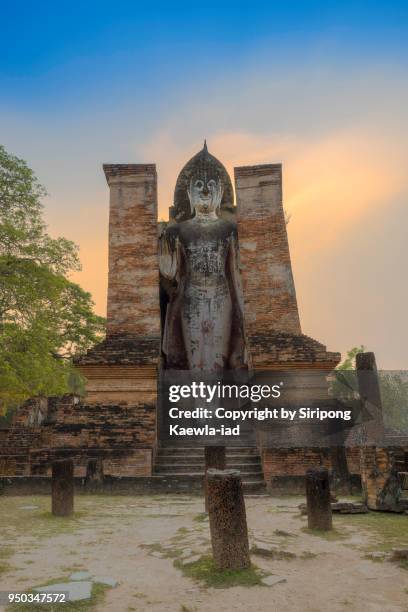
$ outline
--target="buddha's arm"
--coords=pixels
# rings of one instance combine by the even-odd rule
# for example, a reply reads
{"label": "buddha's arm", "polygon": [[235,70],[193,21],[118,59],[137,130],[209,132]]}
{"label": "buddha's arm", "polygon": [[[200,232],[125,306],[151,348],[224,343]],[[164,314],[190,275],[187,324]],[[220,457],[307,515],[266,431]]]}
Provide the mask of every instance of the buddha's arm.
{"label": "buddha's arm", "polygon": [[161,274],[166,278],[170,280],[176,279],[178,270],[179,260],[179,241],[177,236],[164,232],[159,239],[159,266]]}
{"label": "buddha's arm", "polygon": [[248,357],[245,340],[243,308],[243,292],[241,282],[241,278],[239,266],[239,256],[237,239],[236,235],[232,235],[230,245],[228,256],[228,273],[231,295],[233,306],[233,334],[231,337],[231,352],[229,358],[229,364],[233,369],[245,367],[248,363]]}
{"label": "buddha's arm", "polygon": [[239,265],[239,261],[238,246],[236,236],[232,234],[228,256],[228,265],[231,288],[234,294],[235,302],[242,319],[243,317],[243,295]]}

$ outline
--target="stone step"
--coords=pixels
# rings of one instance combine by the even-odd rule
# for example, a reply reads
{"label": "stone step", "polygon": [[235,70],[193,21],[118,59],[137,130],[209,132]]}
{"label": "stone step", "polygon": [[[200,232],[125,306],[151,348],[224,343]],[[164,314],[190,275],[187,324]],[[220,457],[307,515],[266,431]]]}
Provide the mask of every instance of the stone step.
{"label": "stone step", "polygon": [[[179,471],[175,470],[171,472],[159,472],[155,471],[155,476],[171,477],[186,478],[203,478],[204,476],[203,472],[194,471],[190,469],[191,470]],[[242,479],[243,483],[248,482],[263,482],[263,472],[250,472],[242,475]]]}
{"label": "stone step", "polygon": [[[179,474],[175,475],[163,474],[159,475],[155,474],[151,479],[153,483],[160,483],[159,488],[162,490],[168,490],[168,491],[188,493],[192,491],[201,494],[203,493],[203,474]],[[243,490],[245,495],[267,495],[264,480],[257,480],[247,478],[249,479],[243,481]]]}
{"label": "stone step", "polygon": [[[156,464],[185,464],[200,465],[205,466],[204,457],[189,456],[185,455],[183,456],[177,456],[177,458],[172,456],[156,456]],[[261,464],[260,456],[256,456],[248,458],[246,457],[235,456],[233,457],[226,457],[226,462],[227,466],[238,465],[252,466],[254,465]]]}
{"label": "stone step", "polygon": [[[204,475],[204,447],[184,445],[180,444],[168,445],[158,449],[155,462],[154,477],[165,479],[181,490],[188,489],[192,482],[199,483]],[[262,494],[266,492],[260,455],[256,446],[240,445],[242,446],[230,446],[226,448],[226,465],[228,469],[236,469],[241,472],[244,490],[244,494]]]}
{"label": "stone step", "polygon": [[[246,438],[242,438],[241,440],[232,439],[228,440],[227,448],[257,448],[255,440]],[[163,447],[167,448],[188,447],[194,447],[194,440],[190,439],[182,438],[182,439],[170,441],[167,439]],[[225,437],[220,439],[213,439],[213,445],[222,445],[226,446],[226,441]],[[201,449],[205,447],[200,445]]]}
{"label": "stone step", "polygon": [[244,481],[243,484],[243,490],[245,495],[258,494],[267,495],[265,482],[263,480],[261,481]]}
{"label": "stone step", "polygon": [[[155,469],[155,473],[199,473],[204,475],[204,466],[200,466],[185,464],[156,464]],[[260,466],[232,466],[228,465],[227,468],[239,470],[243,477],[244,476],[249,474],[260,475],[263,477],[263,472]]]}
{"label": "stone step", "polygon": [[[179,447],[165,447],[158,449],[157,453],[159,456],[182,455],[200,456],[204,456],[204,447]],[[226,456],[234,455],[245,456],[259,456],[259,450],[255,447],[231,447],[226,449]]]}
{"label": "stone step", "polygon": [[[156,458],[156,463],[185,463],[201,465],[204,467],[204,457],[183,455],[157,455]],[[226,457],[228,466],[237,464],[246,465],[261,464],[260,457],[255,455],[251,456],[230,455]]]}

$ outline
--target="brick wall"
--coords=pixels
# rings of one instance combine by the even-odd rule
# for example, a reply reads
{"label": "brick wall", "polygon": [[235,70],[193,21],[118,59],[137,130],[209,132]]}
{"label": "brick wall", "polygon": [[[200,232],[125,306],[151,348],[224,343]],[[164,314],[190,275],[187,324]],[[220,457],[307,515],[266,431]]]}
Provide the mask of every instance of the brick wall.
{"label": "brick wall", "polygon": [[159,286],[157,230],[157,183],[156,168],[154,164],[104,164],[104,170],[110,189],[109,246],[109,264],[107,318],[107,337],[117,334],[129,333],[140,337],[160,337]]}
{"label": "brick wall", "polygon": [[[305,476],[307,469],[321,465],[331,469],[330,451],[328,448],[324,449],[310,448],[270,449],[266,448],[262,450],[262,461],[264,472],[265,481],[268,482],[274,477],[279,476]],[[355,474],[359,474],[360,470],[360,449],[357,448],[347,449],[347,460],[350,473]]]}
{"label": "brick wall", "polygon": [[85,475],[86,465],[89,458],[99,457],[103,459],[105,473],[115,475],[150,475],[152,471],[152,463],[156,440],[156,402],[112,404],[85,404],[72,396],[65,396],[57,400],[50,398],[48,410],[43,412],[41,424],[32,424],[32,415],[37,414],[40,402],[44,410],[44,399],[31,400],[18,411],[9,430],[1,431],[0,464],[0,475],[15,475],[48,474],[52,460],[58,457],[72,457],[76,466],[75,475],[80,476]]}
{"label": "brick wall", "polygon": [[251,350],[257,348],[252,346],[251,338],[264,332],[281,331],[298,335],[301,331],[295,289],[292,272],[284,212],[282,202],[282,168],[279,163],[235,168],[235,177],[237,204],[237,220],[244,299],[246,329]]}

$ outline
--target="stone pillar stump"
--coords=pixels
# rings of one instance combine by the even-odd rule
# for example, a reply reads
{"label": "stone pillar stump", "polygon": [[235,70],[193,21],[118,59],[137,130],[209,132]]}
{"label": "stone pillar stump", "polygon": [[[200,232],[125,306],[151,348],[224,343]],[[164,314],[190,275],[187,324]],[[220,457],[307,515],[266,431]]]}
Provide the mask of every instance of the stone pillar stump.
{"label": "stone pillar stump", "polygon": [[208,512],[208,505],[207,482],[207,470],[210,469],[224,470],[226,467],[226,450],[225,446],[207,446],[204,448],[205,464],[204,491],[205,499],[205,511]]}
{"label": "stone pillar stump", "polygon": [[72,516],[74,509],[74,483],[73,474],[74,470],[73,461],[69,459],[68,460],[54,461],[52,465],[52,514],[56,516]]}
{"label": "stone pillar stump", "polygon": [[329,476],[327,468],[320,467],[307,470],[306,475],[306,497],[307,505],[308,525],[309,529],[332,530],[332,516],[330,495]]}
{"label": "stone pillar stump", "polygon": [[245,506],[242,483],[239,471],[233,470],[226,470],[208,469],[207,474],[209,519],[214,562],[217,569],[222,570],[238,570],[245,569],[250,567],[249,547]]}
{"label": "stone pillar stump", "polygon": [[365,439],[364,446],[384,446],[383,442],[384,438],[384,429],[382,403],[379,378],[377,369],[375,356],[373,352],[364,352],[356,354],[356,371],[359,395],[367,416],[363,422],[362,428]]}
{"label": "stone pillar stump", "polygon": [[103,461],[100,459],[89,459],[87,463],[86,476],[85,481],[87,488],[96,488],[100,487],[103,483],[104,478],[103,467]]}

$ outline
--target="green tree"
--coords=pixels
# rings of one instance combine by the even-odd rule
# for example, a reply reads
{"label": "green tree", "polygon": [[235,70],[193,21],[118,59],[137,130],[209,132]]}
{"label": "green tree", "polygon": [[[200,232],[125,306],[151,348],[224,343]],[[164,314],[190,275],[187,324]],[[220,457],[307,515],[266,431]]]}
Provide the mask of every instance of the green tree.
{"label": "green tree", "polygon": [[363,345],[359,347],[355,347],[349,350],[345,359],[337,366],[332,375],[331,386],[331,394],[336,398],[344,401],[356,399],[358,392],[358,388],[355,370],[355,365],[356,355],[359,353],[364,352],[365,348]]}
{"label": "green tree", "polygon": [[[402,433],[408,433],[408,374],[404,371],[388,371],[378,370],[378,376],[381,396],[382,410],[384,421],[386,428],[391,428]],[[355,360],[358,353],[365,351],[365,346],[351,348],[344,360],[336,369],[332,377],[331,388],[331,392],[333,396],[345,402],[349,402],[358,397],[358,389],[357,378],[355,370]]]}
{"label": "green tree", "polygon": [[385,425],[402,433],[408,433],[408,381],[407,372],[401,371],[384,371],[380,373],[379,379]]}
{"label": "green tree", "polygon": [[75,355],[85,351],[101,338],[104,330],[104,320],[93,313],[93,304],[90,294],[69,279],[69,272],[80,269],[78,249],[74,243],[64,238],[51,238],[44,223],[42,199],[47,193],[26,162],[8,153],[4,147],[0,146],[0,413],[17,405],[30,396],[59,394],[70,391],[81,384],[80,377],[73,367],[72,360]]}

